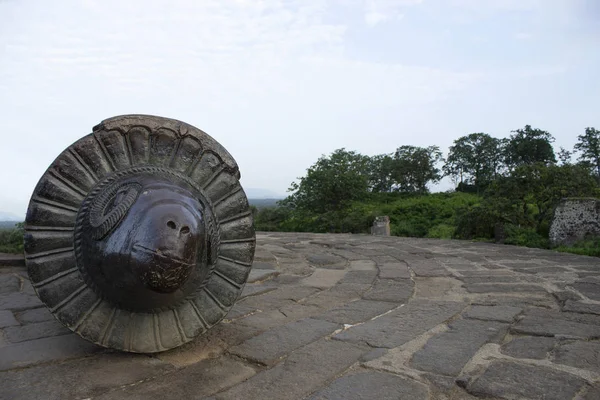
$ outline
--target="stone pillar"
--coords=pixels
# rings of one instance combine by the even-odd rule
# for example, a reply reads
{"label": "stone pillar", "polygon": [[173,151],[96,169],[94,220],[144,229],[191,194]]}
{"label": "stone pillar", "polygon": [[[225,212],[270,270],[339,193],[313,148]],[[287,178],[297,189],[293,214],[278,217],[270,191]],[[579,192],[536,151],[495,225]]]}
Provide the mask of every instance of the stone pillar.
{"label": "stone pillar", "polygon": [[388,216],[377,216],[371,228],[371,234],[378,236],[390,236],[390,220]]}

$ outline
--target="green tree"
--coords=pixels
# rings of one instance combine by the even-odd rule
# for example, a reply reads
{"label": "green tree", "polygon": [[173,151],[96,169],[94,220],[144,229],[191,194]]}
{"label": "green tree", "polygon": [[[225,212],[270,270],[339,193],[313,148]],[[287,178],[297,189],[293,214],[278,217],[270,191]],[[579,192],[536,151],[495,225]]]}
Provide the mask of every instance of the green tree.
{"label": "green tree", "polygon": [[308,211],[314,213],[323,213],[342,210],[348,206],[352,201],[364,198],[368,194],[369,176],[369,157],[353,151],[347,151],[343,148],[334,151],[331,155],[320,157],[317,162],[308,168],[306,176],[299,178],[299,182],[293,182],[288,191],[293,192],[281,205],[296,209]]}
{"label": "green tree", "polygon": [[594,170],[597,179],[600,183],[600,132],[594,128],[588,127],[583,135],[578,135],[578,142],[574,145],[575,150],[581,152],[579,160],[589,164]]}
{"label": "green tree", "polygon": [[485,191],[483,201],[478,205],[457,210],[456,227],[456,236],[465,239],[481,237],[492,238],[496,229],[500,226],[505,227],[506,243],[525,244],[541,247],[547,246],[548,231],[553,210],[562,198],[594,196],[595,182],[589,170],[583,165],[564,164],[564,165],[538,163],[520,165],[512,170],[508,175],[499,177]]}
{"label": "green tree", "polygon": [[437,183],[442,177],[441,172],[437,165],[441,161],[443,161],[442,154],[438,146],[420,147],[406,145],[398,148],[394,155],[394,164],[393,177],[395,190],[407,193],[416,193],[423,194],[428,193],[427,185],[430,183]]}
{"label": "green tree", "polygon": [[552,212],[562,198],[567,197],[582,197],[594,195],[595,182],[589,170],[583,165],[566,164],[562,165],[536,163],[517,166],[508,176],[498,179],[486,193],[488,198],[496,203],[496,209],[501,209],[501,213],[507,218],[512,220],[514,224],[539,227],[542,222],[549,222]]}
{"label": "green tree", "polygon": [[571,164],[572,152],[571,152],[566,149],[560,146],[560,150],[557,155],[559,161],[561,165]]}
{"label": "green tree", "polygon": [[394,175],[394,166],[395,162],[392,154],[382,154],[371,157],[369,163],[369,187],[372,192],[391,192],[395,186]]}
{"label": "green tree", "polygon": [[24,223],[20,222],[15,224],[14,228],[6,229],[0,229],[0,253],[7,253],[22,254],[24,249]]}
{"label": "green tree", "polygon": [[521,165],[529,165],[537,163],[549,164],[557,162],[552,144],[554,138],[549,132],[538,129],[534,129],[530,125],[526,125],[523,129],[519,129],[513,132],[509,139],[505,148],[505,157],[506,163],[509,167],[514,168]]}
{"label": "green tree", "polygon": [[259,209],[253,206],[250,208],[254,207],[253,212],[254,216],[254,220],[257,230],[264,231],[280,231],[282,223],[290,216],[290,210],[285,207],[267,207]]}
{"label": "green tree", "polygon": [[444,165],[443,170],[446,175],[453,177],[455,181],[462,183],[471,184],[476,186],[478,190],[494,179],[498,174],[501,167],[504,141],[500,139],[494,138],[485,133],[473,133],[469,135],[461,137],[454,141],[454,145],[450,147],[448,156]]}

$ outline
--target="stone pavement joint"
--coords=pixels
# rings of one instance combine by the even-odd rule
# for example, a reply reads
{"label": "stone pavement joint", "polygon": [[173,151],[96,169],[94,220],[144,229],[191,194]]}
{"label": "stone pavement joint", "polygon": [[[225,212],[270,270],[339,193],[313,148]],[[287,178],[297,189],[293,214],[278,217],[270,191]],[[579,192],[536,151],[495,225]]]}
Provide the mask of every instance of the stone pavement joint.
{"label": "stone pavement joint", "polygon": [[5,261],[0,270],[0,399],[180,399],[184,398],[229,399],[393,399],[400,398],[441,400],[484,399],[548,399],[595,400],[600,398],[600,263],[597,258],[486,243],[342,234],[258,233],[255,260],[250,278],[239,300],[224,320],[198,339],[174,350],[151,355],[119,353],[90,344],[60,325],[36,296],[21,260]]}

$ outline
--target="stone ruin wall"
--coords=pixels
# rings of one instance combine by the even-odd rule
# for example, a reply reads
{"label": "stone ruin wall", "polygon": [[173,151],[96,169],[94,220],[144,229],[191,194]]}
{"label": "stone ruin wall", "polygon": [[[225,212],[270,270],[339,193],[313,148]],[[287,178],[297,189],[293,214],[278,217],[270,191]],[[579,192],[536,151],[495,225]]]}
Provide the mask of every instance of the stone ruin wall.
{"label": "stone ruin wall", "polygon": [[562,200],[560,204],[556,208],[550,229],[549,236],[551,243],[556,246],[561,245],[570,245],[589,236],[596,236],[600,237],[600,199],[590,198],[567,198]]}

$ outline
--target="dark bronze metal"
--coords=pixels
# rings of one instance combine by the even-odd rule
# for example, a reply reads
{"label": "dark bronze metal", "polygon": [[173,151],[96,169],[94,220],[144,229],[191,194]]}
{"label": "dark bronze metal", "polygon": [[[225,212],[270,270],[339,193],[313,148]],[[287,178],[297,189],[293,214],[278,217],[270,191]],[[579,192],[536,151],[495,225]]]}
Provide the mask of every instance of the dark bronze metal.
{"label": "dark bronze metal", "polygon": [[207,134],[183,122],[154,116],[131,115],[107,119],[94,128],[94,132],[73,144],[56,159],[40,180],[31,199],[26,219],[25,248],[28,271],[36,292],[57,318],[76,333],[97,344],[130,352],[157,352],[176,347],[203,333],[223,318],[239,296],[247,279],[254,257],[255,241],[252,217],[246,197],[239,183],[239,171],[232,157]]}

